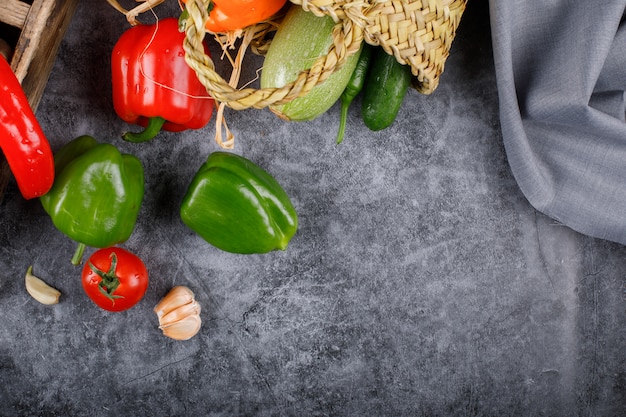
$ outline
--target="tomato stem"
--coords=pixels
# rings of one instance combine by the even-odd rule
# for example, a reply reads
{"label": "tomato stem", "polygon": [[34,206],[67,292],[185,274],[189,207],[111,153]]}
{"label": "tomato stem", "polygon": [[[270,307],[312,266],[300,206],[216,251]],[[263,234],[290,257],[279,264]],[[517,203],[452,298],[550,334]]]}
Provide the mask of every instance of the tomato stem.
{"label": "tomato stem", "polygon": [[98,284],[98,289],[104,296],[108,298],[114,303],[116,298],[122,298],[124,296],[114,295],[115,290],[117,289],[120,283],[119,279],[116,274],[117,258],[116,254],[113,251],[110,255],[111,263],[109,270],[105,272],[96,267],[90,261],[89,264],[90,268],[102,279]]}

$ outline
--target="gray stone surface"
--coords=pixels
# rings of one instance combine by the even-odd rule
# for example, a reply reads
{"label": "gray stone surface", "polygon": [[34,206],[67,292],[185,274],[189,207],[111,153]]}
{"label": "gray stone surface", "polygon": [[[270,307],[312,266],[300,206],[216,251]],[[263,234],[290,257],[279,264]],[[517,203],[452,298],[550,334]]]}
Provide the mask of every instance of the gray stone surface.
{"label": "gray stone surface", "polygon": [[[621,416],[626,408],[626,247],[583,236],[536,212],[522,195],[508,167],[501,139],[486,1],[469,2],[439,88],[432,96],[410,92],[394,126],[380,133],[369,132],[358,117],[359,99],[352,108],[344,144],[333,144],[339,115],[337,106],[312,123],[284,123],[265,110],[227,111],[227,120],[237,139],[235,152],[252,159],[275,176],[291,196],[300,218],[300,229],[285,252],[247,256],[227,254],[208,245],[182,224],[177,210],[190,178],[209,153],[220,149],[213,141],[214,120],[205,130],[161,135],[151,143],[133,145],[118,138],[128,127],[115,116],[111,106],[109,52],[127,23],[102,0],[83,0],[63,42],[38,115],[55,150],[77,135],[90,134],[139,156],[146,168],[146,195],[135,232],[123,246],[144,258],[152,280],[145,298],[130,311],[110,314],[97,308],[82,292],[79,269],[69,263],[75,244],[56,230],[38,202],[23,200],[12,183],[0,207],[0,416]],[[193,288],[203,308],[201,333],[189,341],[179,342],[162,337],[152,308],[172,286],[182,284]],[[39,305],[24,291],[23,274],[32,263],[35,273],[63,292],[60,304],[50,307]],[[159,17],[176,14],[177,3],[157,7]]]}

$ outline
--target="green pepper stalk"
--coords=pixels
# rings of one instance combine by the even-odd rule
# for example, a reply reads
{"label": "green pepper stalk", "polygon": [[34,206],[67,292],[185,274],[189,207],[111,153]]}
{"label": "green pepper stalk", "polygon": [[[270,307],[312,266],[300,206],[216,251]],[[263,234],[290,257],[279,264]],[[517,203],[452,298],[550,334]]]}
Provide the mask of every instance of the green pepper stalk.
{"label": "green pepper stalk", "polygon": [[340,98],[341,104],[340,126],[336,140],[337,145],[343,142],[348,113],[350,105],[363,88],[371,59],[373,47],[366,43],[363,47],[355,68],[345,89]]}
{"label": "green pepper stalk", "polygon": [[298,228],[298,219],[294,208],[287,194],[271,175],[246,158],[226,152],[213,152],[200,168],[194,177],[183,199],[180,211],[181,218],[186,225],[213,246],[228,252],[241,254],[264,253],[279,249],[284,251]]}
{"label": "green pepper stalk", "polygon": [[47,212],[56,228],[70,238],[78,242],[78,246],[72,258],[72,264],[76,265],[80,264],[86,246],[101,248],[109,247],[127,240],[133,231],[144,194],[144,173],[142,164],[135,156],[121,153],[114,145],[98,142],[91,136],[80,136],[62,147],[55,155],[55,181],[50,191],[40,198],[43,208]]}

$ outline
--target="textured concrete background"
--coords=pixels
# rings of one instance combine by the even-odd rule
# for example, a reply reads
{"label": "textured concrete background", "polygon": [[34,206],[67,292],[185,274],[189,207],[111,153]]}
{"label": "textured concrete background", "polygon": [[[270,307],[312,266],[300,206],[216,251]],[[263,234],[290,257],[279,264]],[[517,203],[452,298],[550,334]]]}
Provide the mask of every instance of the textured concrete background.
{"label": "textured concrete background", "polygon": [[[351,110],[346,140],[340,147],[333,144],[339,117],[337,106],[313,122],[297,124],[280,121],[267,110],[227,111],[227,120],[237,138],[234,152],[248,157],[273,174],[289,193],[300,215],[300,228],[286,252],[247,256],[227,254],[208,245],[182,224],[177,211],[189,180],[210,152],[220,150],[213,141],[213,120],[205,130],[161,135],[152,142],[139,145],[124,143],[118,136],[129,127],[116,117],[111,106],[109,53],[128,23],[103,0],[83,0],[63,43],[38,114],[55,150],[77,135],[91,134],[138,156],[146,168],[146,195],[135,232],[123,246],[144,258],[152,279],[146,297],[133,309],[120,313],[105,313],[88,300],[80,286],[79,269],[69,263],[75,244],[57,231],[37,201],[24,201],[12,183],[0,207],[0,416],[525,416],[621,416],[626,408],[626,247],[580,235],[535,211],[521,194],[509,170],[501,139],[486,0],[470,1],[438,90],[428,97],[411,91],[394,126],[380,133],[369,132],[358,118],[359,100]],[[174,284],[191,286],[202,306],[203,328],[197,336],[183,343],[164,338],[158,329],[152,308]],[[31,263],[35,273],[63,292],[60,304],[51,307],[38,304],[25,293],[22,276]],[[156,8],[160,18],[176,14],[176,1]]]}

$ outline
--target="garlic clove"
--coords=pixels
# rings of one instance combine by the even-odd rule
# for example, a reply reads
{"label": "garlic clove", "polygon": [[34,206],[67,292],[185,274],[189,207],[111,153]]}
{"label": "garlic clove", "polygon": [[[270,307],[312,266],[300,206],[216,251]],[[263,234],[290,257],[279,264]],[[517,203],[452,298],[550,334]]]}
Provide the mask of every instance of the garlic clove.
{"label": "garlic clove", "polygon": [[163,325],[159,326],[165,336],[177,340],[187,340],[197,334],[201,327],[201,319],[199,315],[188,315],[180,320],[167,325]]}
{"label": "garlic clove", "polygon": [[174,286],[166,295],[154,308],[154,311],[157,315],[160,318],[181,306],[194,302],[194,294],[188,287],[182,286]]}
{"label": "garlic clove", "polygon": [[27,292],[36,300],[42,304],[49,305],[57,304],[61,295],[60,291],[50,286],[39,278],[32,274],[32,266],[28,267],[25,277],[25,284]]}
{"label": "garlic clove", "polygon": [[159,318],[159,322],[161,326],[166,326],[174,323],[179,321],[184,318],[191,315],[199,315],[201,311],[200,304],[194,300],[193,302],[183,305],[171,311],[164,315]]}

